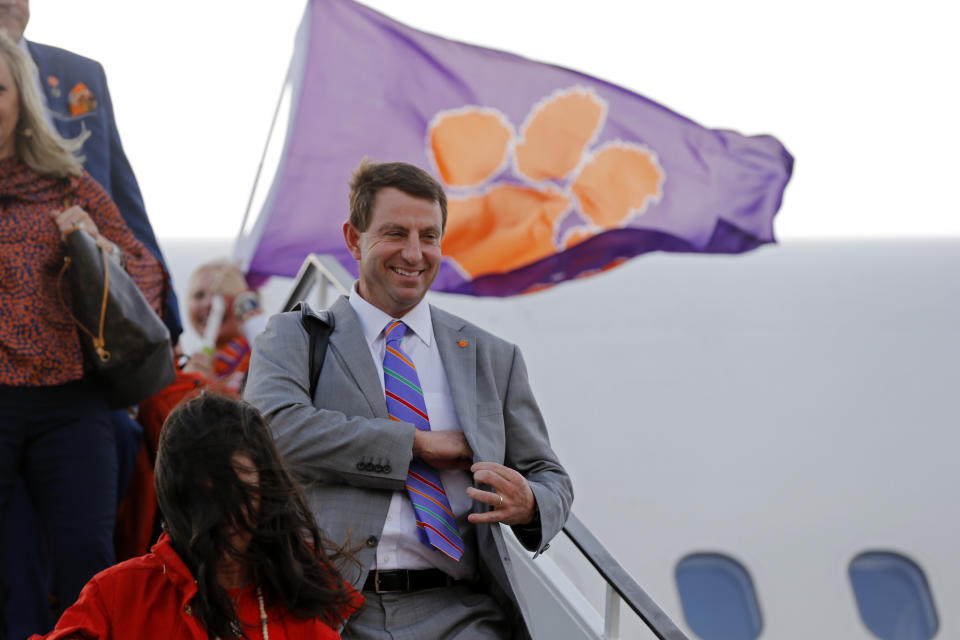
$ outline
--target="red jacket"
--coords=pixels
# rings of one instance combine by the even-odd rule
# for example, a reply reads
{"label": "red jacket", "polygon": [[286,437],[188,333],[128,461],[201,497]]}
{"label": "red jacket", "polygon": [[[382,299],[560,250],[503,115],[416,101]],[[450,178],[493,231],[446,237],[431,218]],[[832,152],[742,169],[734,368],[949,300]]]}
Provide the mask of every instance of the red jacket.
{"label": "red jacket", "polygon": [[[64,612],[53,631],[45,636],[33,635],[30,640],[56,640],[77,637],[87,639],[137,638],[141,640],[208,639],[208,633],[192,614],[189,603],[198,590],[192,574],[171,546],[168,536],[164,533],[149,554],[120,563],[99,573],[85,586],[76,603]],[[272,640],[290,639],[333,640],[341,638],[339,633],[316,618],[301,620],[268,605],[267,611],[269,636]],[[240,593],[239,617],[249,638],[258,639],[261,635],[258,605],[252,586]],[[363,602],[362,596],[355,592],[353,606],[343,614],[352,614]]]}

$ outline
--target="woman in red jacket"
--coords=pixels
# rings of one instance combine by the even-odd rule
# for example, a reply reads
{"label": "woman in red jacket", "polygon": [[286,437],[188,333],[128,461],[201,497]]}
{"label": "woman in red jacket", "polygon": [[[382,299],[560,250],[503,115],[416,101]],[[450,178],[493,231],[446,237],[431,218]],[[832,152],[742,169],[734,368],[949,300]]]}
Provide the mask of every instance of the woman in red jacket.
{"label": "woman in red jacket", "polygon": [[324,551],[322,539],[310,511],[277,452],[266,423],[254,408],[226,397],[206,393],[174,409],[163,428],[156,468],[156,489],[166,532],[149,554],[119,564],[98,574],[86,585],[77,602],[65,612],[47,639],[79,638],[239,638],[273,640],[285,638],[339,638],[338,627],[362,602],[362,597],[344,581]]}

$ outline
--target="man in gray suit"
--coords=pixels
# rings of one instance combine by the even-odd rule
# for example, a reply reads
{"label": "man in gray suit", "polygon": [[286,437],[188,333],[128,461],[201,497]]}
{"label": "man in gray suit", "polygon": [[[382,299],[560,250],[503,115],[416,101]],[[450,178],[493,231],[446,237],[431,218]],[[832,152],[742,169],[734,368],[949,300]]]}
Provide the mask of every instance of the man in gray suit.
{"label": "man in gray suit", "polygon": [[[346,244],[359,265],[359,278],[351,296],[338,299],[328,312],[333,329],[315,395],[309,397],[309,336],[298,312],[275,315],[254,346],[245,397],[269,418],[278,444],[288,463],[306,482],[310,505],[325,536],[354,550],[359,567],[343,566],[345,575],[362,590],[367,604],[346,624],[344,638],[500,638],[529,636],[510,582],[510,561],[499,522],[510,526],[525,548],[540,554],[566,521],[573,495],[569,477],[553,453],[517,347],[423,301],[442,261],[441,242],[446,220],[446,197],[440,184],[422,170],[406,163],[364,164],[358,168],[351,183],[350,217],[343,227]],[[428,507],[452,514],[448,535],[461,555],[439,550],[425,532],[433,528],[412,486],[424,462],[446,492]],[[422,399],[427,427],[399,418],[390,379],[385,382],[384,357],[390,352],[416,371],[406,376]],[[388,344],[385,330],[398,319],[406,326],[401,341]]]}

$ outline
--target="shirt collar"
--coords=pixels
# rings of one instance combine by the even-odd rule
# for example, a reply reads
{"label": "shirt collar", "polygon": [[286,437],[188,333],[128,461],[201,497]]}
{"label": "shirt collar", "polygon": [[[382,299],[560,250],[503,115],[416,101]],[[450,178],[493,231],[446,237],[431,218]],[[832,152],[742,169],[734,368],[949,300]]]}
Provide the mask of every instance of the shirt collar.
{"label": "shirt collar", "polygon": [[[348,300],[360,322],[366,340],[370,346],[382,335],[384,329],[393,318],[361,297],[355,284]],[[431,346],[433,335],[432,317],[430,307],[426,299],[422,299],[416,306],[405,314],[401,319],[411,332],[417,336],[427,347]]]}

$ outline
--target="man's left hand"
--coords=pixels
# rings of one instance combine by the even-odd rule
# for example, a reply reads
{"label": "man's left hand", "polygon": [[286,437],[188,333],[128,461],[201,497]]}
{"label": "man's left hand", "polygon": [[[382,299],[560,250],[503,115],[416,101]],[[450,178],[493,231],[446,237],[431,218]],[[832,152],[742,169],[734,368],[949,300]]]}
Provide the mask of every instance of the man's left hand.
{"label": "man's left hand", "polygon": [[467,495],[473,499],[491,505],[493,509],[484,513],[471,513],[467,519],[473,523],[484,523],[501,522],[508,525],[525,525],[533,521],[535,514],[535,498],[527,481],[519,472],[503,465],[491,462],[477,462],[470,467],[475,483],[489,485],[494,491],[485,491],[470,487],[466,488]]}

